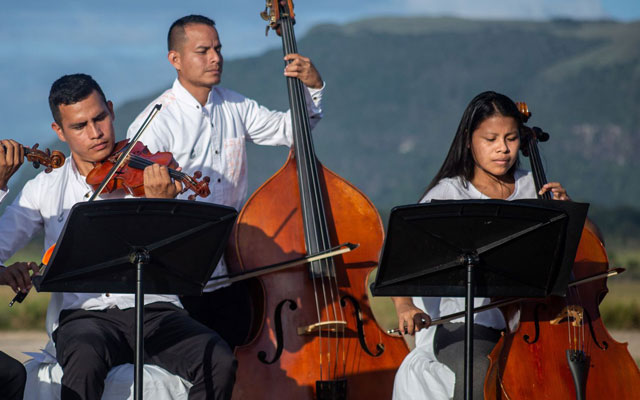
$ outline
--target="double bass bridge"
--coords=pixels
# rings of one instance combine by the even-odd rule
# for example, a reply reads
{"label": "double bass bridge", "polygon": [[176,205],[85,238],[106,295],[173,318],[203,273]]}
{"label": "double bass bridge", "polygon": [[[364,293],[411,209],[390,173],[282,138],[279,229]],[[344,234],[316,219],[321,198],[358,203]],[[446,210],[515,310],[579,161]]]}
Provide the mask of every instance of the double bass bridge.
{"label": "double bass bridge", "polygon": [[332,333],[343,333],[346,329],[347,325],[347,321],[339,321],[336,320],[332,321],[325,321],[312,324],[306,326],[302,326],[297,328],[297,334],[301,336],[313,334],[320,331]]}

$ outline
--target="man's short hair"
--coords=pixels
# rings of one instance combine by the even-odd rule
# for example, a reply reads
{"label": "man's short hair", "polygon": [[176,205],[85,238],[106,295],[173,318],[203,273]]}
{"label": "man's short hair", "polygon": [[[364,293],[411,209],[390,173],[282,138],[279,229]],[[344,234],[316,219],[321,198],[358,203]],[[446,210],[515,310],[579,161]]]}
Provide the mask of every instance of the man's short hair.
{"label": "man's short hair", "polygon": [[52,84],[49,96],[49,105],[54,121],[61,126],[61,117],[59,107],[61,105],[67,105],[74,104],[87,98],[94,90],[98,92],[106,105],[106,98],[102,90],[98,84],[90,75],[77,73],[79,74],[64,75]]}
{"label": "man's short hair", "polygon": [[215,28],[215,22],[209,18],[201,15],[188,15],[177,20],[172,24],[169,30],[167,39],[169,51],[178,50],[178,48],[183,41],[185,36],[185,26],[189,24],[202,24],[210,26]]}

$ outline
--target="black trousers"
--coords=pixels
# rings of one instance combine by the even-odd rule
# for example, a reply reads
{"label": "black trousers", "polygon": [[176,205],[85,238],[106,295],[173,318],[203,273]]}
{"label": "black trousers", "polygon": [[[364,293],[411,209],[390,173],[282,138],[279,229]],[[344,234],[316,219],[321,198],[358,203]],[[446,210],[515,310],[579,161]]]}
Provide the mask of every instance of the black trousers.
{"label": "black trousers", "polygon": [[0,398],[8,400],[22,400],[24,392],[26,380],[26,371],[23,365],[18,361],[0,351]]}
{"label": "black trousers", "polygon": [[230,286],[221,288],[211,292],[206,292],[199,296],[181,296],[181,302],[191,317],[218,333],[229,345],[232,349],[239,345],[243,344],[248,335],[252,319],[250,292],[245,282],[237,282]]}
{"label": "black trousers", "polygon": [[[434,351],[437,359],[446,365],[454,372],[456,377],[454,391],[454,400],[460,400],[464,399],[464,384],[465,324],[463,323],[446,323],[437,327],[434,339]],[[489,366],[489,360],[487,357],[493,349],[500,337],[500,330],[491,328],[478,324],[474,324],[473,355],[473,382],[472,394],[474,399],[484,399],[484,379]]]}
{"label": "black trousers", "polygon": [[[144,363],[155,364],[193,383],[188,399],[230,399],[235,378],[236,361],[228,345],[213,331],[189,317],[187,312],[169,303],[153,303],[144,307]],[[59,326],[53,334],[58,360],[63,370],[61,397],[65,400],[99,400],[104,390],[104,381],[110,369],[118,365],[133,362],[135,353],[135,308],[125,309],[112,308],[98,311],[76,310],[63,310],[60,315]]]}

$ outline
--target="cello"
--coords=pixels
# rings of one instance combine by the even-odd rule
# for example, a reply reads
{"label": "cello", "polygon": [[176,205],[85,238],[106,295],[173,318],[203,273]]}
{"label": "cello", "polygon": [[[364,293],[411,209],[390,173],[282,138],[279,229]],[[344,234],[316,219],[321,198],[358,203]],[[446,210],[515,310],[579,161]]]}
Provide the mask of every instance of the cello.
{"label": "cello", "polygon": [[[524,301],[501,308],[508,328],[489,356],[490,366],[485,379],[484,393],[485,399],[571,399],[584,400],[609,398],[614,399],[640,399],[640,371],[627,350],[627,344],[616,342],[609,334],[601,320],[598,307],[607,292],[606,279],[597,279],[586,283],[568,288],[566,297],[551,296],[545,299]],[[573,279],[578,280],[585,277],[600,275],[608,269],[608,258],[603,244],[592,223],[586,223],[582,233],[573,265]],[[530,128],[523,126],[523,133],[527,140],[523,153],[529,157],[537,191],[547,182],[536,143],[548,140],[548,135],[539,128]],[[525,103],[517,103],[525,123],[531,115]],[[547,191],[547,199],[552,199]]]}
{"label": "cello", "polygon": [[[370,273],[376,266],[383,238],[383,227],[377,211],[369,199],[351,184],[323,166],[317,159],[314,151],[302,84],[298,79],[289,77],[287,81],[293,128],[294,144],[284,165],[251,196],[239,214],[227,254],[230,271],[247,271],[261,265],[290,260],[304,254],[321,252],[339,243],[350,242],[359,243],[359,248],[339,256],[309,263],[305,267],[270,273],[250,282],[252,297],[252,326],[247,343],[236,348],[238,367],[233,394],[234,399],[280,398],[303,399],[366,399],[391,397],[395,372],[409,350],[403,339],[388,334],[378,326],[368,303],[367,282]],[[297,52],[293,27],[293,6],[291,0],[273,5],[270,0],[263,15],[282,37],[285,55]]]}

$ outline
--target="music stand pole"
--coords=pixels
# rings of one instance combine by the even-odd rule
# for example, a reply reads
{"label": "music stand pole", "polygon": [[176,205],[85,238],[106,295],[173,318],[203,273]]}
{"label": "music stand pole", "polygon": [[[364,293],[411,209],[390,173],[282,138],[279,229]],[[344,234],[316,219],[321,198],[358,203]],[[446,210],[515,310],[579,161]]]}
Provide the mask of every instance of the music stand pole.
{"label": "music stand pole", "polygon": [[465,328],[466,332],[465,337],[465,356],[464,360],[465,368],[464,380],[465,388],[465,400],[471,400],[473,391],[473,349],[474,301],[474,268],[479,262],[479,257],[477,253],[469,253],[465,255],[465,262],[467,269],[466,296],[465,303]]}
{"label": "music stand pole", "polygon": [[148,263],[150,259],[148,252],[144,251],[137,251],[131,254],[131,264],[136,263],[136,287],[135,298],[136,320],[136,344],[134,366],[135,371],[134,376],[134,400],[141,400],[143,397],[143,377],[144,355],[144,337],[143,332],[144,310],[144,297],[143,274],[144,265]]}

